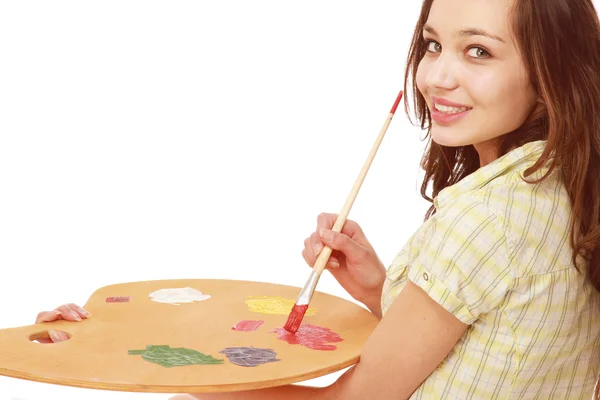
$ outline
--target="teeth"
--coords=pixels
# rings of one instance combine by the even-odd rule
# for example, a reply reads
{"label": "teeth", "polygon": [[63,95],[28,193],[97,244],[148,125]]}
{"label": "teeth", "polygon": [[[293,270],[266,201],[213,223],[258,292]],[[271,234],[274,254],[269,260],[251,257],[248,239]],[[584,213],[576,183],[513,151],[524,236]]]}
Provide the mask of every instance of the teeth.
{"label": "teeth", "polygon": [[446,113],[452,114],[455,113],[463,112],[469,109],[468,107],[461,107],[459,108],[455,107],[451,107],[438,104],[434,104],[435,109],[441,112]]}

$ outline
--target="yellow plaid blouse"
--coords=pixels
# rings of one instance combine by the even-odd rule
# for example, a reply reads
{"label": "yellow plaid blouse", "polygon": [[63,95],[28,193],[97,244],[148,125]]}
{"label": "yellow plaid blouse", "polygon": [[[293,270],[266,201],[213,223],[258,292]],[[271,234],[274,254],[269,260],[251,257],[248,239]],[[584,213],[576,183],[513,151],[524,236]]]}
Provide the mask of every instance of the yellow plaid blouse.
{"label": "yellow plaid blouse", "polygon": [[[570,200],[556,173],[538,184],[528,184],[521,179],[523,171],[533,164],[544,149],[545,141],[536,141],[515,149],[440,192],[434,200],[436,214],[426,221],[410,239],[389,267],[382,295],[382,309],[385,313],[408,279],[423,289],[436,301],[470,327],[447,357],[413,394],[411,399],[591,399],[594,382],[600,366],[600,296],[572,264],[569,238]],[[533,176],[539,177],[548,170],[543,169]]]}

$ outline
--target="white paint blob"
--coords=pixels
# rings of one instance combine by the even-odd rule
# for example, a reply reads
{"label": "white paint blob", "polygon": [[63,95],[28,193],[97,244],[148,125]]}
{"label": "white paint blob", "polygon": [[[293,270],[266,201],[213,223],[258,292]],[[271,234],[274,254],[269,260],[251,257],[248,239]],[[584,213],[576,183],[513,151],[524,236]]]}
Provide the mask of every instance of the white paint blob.
{"label": "white paint blob", "polygon": [[193,288],[187,287],[185,288],[171,288],[161,289],[154,292],[150,293],[149,297],[155,302],[179,305],[178,303],[190,303],[196,301],[203,301],[208,299],[212,296],[204,294],[200,291]]}

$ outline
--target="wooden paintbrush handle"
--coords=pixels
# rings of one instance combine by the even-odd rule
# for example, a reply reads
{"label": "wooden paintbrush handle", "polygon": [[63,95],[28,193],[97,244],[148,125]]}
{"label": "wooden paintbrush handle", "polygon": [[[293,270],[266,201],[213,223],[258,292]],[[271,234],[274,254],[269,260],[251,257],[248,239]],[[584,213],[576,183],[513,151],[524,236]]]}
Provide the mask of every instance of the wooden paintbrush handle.
{"label": "wooden paintbrush handle", "polygon": [[[365,178],[374,158],[394,115],[398,105],[403,95],[403,91],[400,91],[392,108],[386,119],[374,144],[350,192],[343,207],[338,216],[332,230],[339,233],[342,229],[344,224]],[[319,255],[312,269],[318,274],[321,274],[327,263],[332,252],[332,250],[329,246],[325,246]]]}

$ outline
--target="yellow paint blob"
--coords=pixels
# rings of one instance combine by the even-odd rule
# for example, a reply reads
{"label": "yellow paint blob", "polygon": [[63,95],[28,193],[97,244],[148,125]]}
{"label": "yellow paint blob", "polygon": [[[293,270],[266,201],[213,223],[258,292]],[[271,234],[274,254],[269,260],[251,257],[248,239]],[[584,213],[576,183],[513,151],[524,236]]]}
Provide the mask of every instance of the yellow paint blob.
{"label": "yellow paint blob", "polygon": [[[280,297],[266,296],[251,296],[245,301],[248,306],[250,311],[266,314],[283,315],[288,315],[291,311],[296,301]],[[317,309],[310,307],[307,310],[305,315],[315,315]]]}

